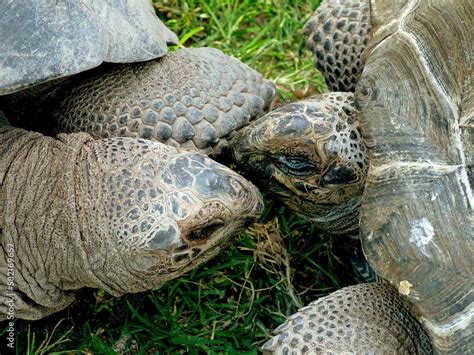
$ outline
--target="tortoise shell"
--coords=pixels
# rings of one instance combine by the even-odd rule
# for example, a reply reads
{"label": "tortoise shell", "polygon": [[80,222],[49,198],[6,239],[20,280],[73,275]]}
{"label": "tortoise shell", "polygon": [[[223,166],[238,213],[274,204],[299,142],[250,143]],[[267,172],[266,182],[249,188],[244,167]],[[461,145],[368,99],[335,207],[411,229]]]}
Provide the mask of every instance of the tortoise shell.
{"label": "tortoise shell", "polygon": [[23,2],[9,1],[0,2],[0,39],[0,95],[11,93],[42,82],[75,74],[95,67],[104,62],[114,62],[118,63],[144,61],[160,57],[167,53],[167,44],[177,44],[178,40],[175,34],[164,25],[156,15],[152,6],[148,0],[133,1],[129,0],[104,0],[62,1],[32,0],[26,7]]}
{"label": "tortoise shell", "polygon": [[360,113],[361,132],[367,147],[370,164],[362,202],[361,223],[361,236],[365,254],[378,273],[398,288],[414,306],[418,317],[430,334],[438,351],[464,353],[472,349],[472,292],[474,281],[472,274],[473,216],[472,174],[474,145],[473,45],[474,31],[473,2],[456,0],[426,1],[371,1],[371,16],[374,34],[367,51],[366,64],[355,92],[356,105]]}

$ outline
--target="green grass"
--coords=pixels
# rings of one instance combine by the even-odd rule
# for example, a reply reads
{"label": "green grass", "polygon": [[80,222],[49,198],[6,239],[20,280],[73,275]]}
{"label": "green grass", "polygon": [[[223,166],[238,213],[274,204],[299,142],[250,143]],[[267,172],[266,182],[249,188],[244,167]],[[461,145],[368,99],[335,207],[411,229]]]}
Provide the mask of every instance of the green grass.
{"label": "green grass", "polygon": [[268,337],[273,329],[300,306],[339,287],[334,263],[330,256],[326,238],[320,236],[311,224],[288,213],[268,200],[267,207],[260,223],[238,237],[230,248],[214,259],[185,276],[167,283],[160,290],[114,298],[100,290],[82,290],[78,293],[76,302],[64,311],[36,322],[16,321],[18,353],[69,353],[73,351],[80,353],[112,354],[120,350],[124,353],[227,353],[248,352],[253,353]]}
{"label": "green grass", "polygon": [[180,37],[180,46],[188,47],[192,46],[201,47],[208,46],[218,48],[227,54],[238,58],[276,83],[280,93],[286,99],[302,98],[325,89],[323,77],[314,69],[310,53],[306,49],[306,40],[301,32],[304,25],[321,1],[261,0],[231,0],[191,1],[169,0],[167,1],[156,1],[155,7],[162,18],[167,18],[166,24]]}
{"label": "green grass", "polygon": [[[213,260],[178,279],[167,283],[159,290],[115,298],[100,290],[82,290],[78,292],[75,303],[65,310],[39,321],[30,322],[17,320],[16,331],[17,353],[82,353],[86,354],[219,353],[255,353],[275,328],[300,306],[339,287],[341,283],[327,237],[320,233],[309,223],[291,214],[276,202],[268,200],[260,222],[236,238],[232,245]],[[314,68],[302,34],[302,27],[320,1],[236,1],[232,0],[212,1],[186,1],[170,0],[154,3],[159,15],[180,38],[180,46],[212,46],[238,58],[277,83],[281,101],[299,99],[325,89],[322,77]]]}

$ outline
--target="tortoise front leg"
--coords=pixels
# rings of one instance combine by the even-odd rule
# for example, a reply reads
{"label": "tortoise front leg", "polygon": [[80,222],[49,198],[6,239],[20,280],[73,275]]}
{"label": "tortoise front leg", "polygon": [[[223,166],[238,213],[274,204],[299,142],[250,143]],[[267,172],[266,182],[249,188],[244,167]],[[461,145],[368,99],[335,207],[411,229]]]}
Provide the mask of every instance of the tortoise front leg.
{"label": "tortoise front leg", "polygon": [[315,64],[325,78],[328,86],[334,91],[354,91],[364,65],[364,53],[371,35],[370,14],[369,0],[328,0],[321,4],[313,16],[305,26],[304,32],[308,37],[308,47],[314,55]]}
{"label": "tortoise front leg", "polygon": [[[33,119],[42,126],[34,128],[41,131],[50,126],[44,122],[50,120],[55,132],[67,133],[86,132],[97,138],[128,137],[156,140],[171,146],[185,148],[224,159],[228,145],[234,134],[267,111],[275,94],[275,85],[238,60],[212,48],[190,48],[177,50],[157,60],[139,63],[116,65],[105,65],[60,83],[50,91],[44,86],[11,95],[3,99],[3,106],[9,108],[6,114],[10,114],[23,124],[27,120]],[[26,96],[28,104],[24,104]]]}
{"label": "tortoise front leg", "polygon": [[266,354],[287,354],[291,353],[306,354],[342,353],[411,354],[425,354],[432,353],[431,341],[424,330],[413,315],[397,291],[388,284],[382,283],[368,283],[344,288],[320,299],[316,300],[289,317],[287,321],[275,330],[276,335],[265,344],[262,349]]}

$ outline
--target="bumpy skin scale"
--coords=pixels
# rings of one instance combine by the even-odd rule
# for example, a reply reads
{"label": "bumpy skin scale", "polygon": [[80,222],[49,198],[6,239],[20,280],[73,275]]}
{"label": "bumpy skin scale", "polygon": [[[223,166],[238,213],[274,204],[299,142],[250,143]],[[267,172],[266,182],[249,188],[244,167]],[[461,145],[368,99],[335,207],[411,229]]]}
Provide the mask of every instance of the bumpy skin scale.
{"label": "bumpy skin scale", "polygon": [[[0,248],[0,320],[5,318],[11,299],[14,303],[16,318],[37,319],[64,308],[73,301],[75,290],[85,287],[100,287],[115,295],[158,288],[166,281],[180,275],[217,254],[233,234],[256,220],[263,207],[260,195],[252,185],[233,171],[197,153],[187,152],[155,142],[138,139],[123,138],[94,140],[87,134],[60,134],[56,139],[4,125],[0,129]],[[7,286],[7,273],[11,268],[14,273],[14,286]],[[8,266],[7,257],[12,248],[14,268]]]}
{"label": "bumpy skin scale", "polygon": [[335,234],[354,233],[358,230],[359,222],[360,202],[368,166],[366,151],[358,129],[358,122],[355,115],[354,98],[352,93],[330,93],[286,105],[264,116],[239,132],[232,144],[232,153],[240,168],[259,178],[254,181],[259,187],[275,196],[295,211],[316,223],[318,227]]}
{"label": "bumpy skin scale", "polygon": [[432,353],[430,340],[403,300],[391,286],[386,284],[361,284],[342,289],[311,303],[294,314],[283,324],[275,330],[276,335],[262,347],[264,354],[337,354],[341,353],[374,354],[427,354]]}
{"label": "bumpy skin scale", "polygon": [[323,2],[318,8],[314,15],[305,26],[304,32],[308,37],[307,47],[313,52],[315,64],[325,77],[327,85],[334,91],[354,91],[361,74],[364,64],[364,52],[368,45],[372,29],[369,21],[370,13],[369,0],[329,0]]}
{"label": "bumpy skin scale", "polygon": [[219,156],[228,145],[228,141],[236,131],[245,126],[253,119],[262,115],[266,112],[275,94],[275,85],[238,60],[228,56],[213,48],[194,48],[175,51],[155,61],[117,66],[99,70],[92,74],[86,74],[88,78],[73,79],[69,84],[60,86],[49,100],[44,101],[40,110],[43,117],[52,117],[58,132],[87,132],[96,137],[113,137],[117,136],[136,137],[157,140],[168,145],[179,146],[215,156]]}

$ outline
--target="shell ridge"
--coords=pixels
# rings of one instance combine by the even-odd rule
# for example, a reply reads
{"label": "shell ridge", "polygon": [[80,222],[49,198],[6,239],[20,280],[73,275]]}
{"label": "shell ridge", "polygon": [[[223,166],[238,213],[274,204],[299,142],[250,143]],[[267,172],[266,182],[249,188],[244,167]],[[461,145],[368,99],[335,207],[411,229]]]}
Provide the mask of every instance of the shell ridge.
{"label": "shell ridge", "polygon": [[100,20],[100,18],[93,10],[84,0],[80,0],[81,5],[85,8],[84,9],[88,11],[91,17],[95,19],[97,24],[100,28],[104,39],[104,44],[103,51],[104,55],[102,58],[102,62],[106,61],[109,55],[110,49],[110,40],[107,32],[104,27],[103,23]]}

